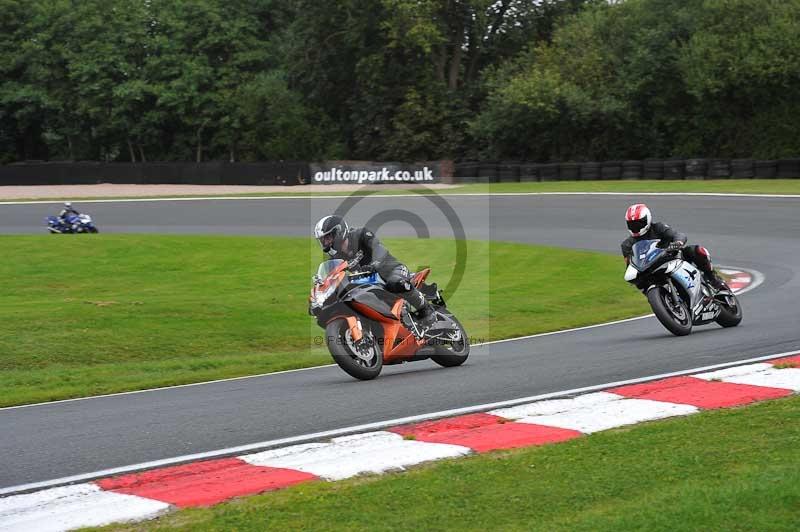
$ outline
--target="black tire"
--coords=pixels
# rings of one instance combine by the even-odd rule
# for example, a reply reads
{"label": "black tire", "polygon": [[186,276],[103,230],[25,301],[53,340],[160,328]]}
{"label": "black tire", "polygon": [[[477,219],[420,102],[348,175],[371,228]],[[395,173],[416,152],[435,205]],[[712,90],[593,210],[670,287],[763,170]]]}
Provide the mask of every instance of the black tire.
{"label": "black tire", "polygon": [[654,287],[647,292],[647,298],[654,313],[663,326],[676,336],[684,336],[689,334],[692,329],[692,317],[690,311],[682,301],[679,307],[674,309],[671,299],[667,291],[662,287]]}
{"label": "black tire", "polygon": [[95,227],[91,227],[90,229],[89,227],[89,232],[92,233],[99,233],[99,230]]}
{"label": "black tire", "polygon": [[[742,319],[742,310],[737,297],[734,294],[724,296],[726,300],[718,299],[721,311],[716,320],[719,325],[726,328],[738,326]],[[732,307],[727,301],[728,299],[732,299],[734,304]]]}
{"label": "black tire", "polygon": [[470,345],[469,338],[462,324],[451,314],[447,313],[447,316],[455,322],[460,330],[462,339],[457,346],[450,344],[449,346],[437,345],[436,350],[437,354],[431,356],[431,360],[443,367],[453,367],[462,365],[468,358],[470,350]]}
{"label": "black tire", "polygon": [[379,342],[374,342],[374,357],[368,361],[361,358],[351,348],[352,343],[349,339],[349,329],[344,319],[338,319],[329,323],[326,328],[326,341],[329,350],[334,360],[340,367],[344,371],[353,377],[360,380],[370,380],[376,378],[381,372],[383,361],[382,351]]}

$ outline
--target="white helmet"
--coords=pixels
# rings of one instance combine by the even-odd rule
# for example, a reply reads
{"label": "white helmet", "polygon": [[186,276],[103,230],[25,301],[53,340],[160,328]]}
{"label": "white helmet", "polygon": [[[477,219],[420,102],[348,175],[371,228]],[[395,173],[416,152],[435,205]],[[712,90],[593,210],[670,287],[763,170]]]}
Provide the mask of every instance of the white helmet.
{"label": "white helmet", "polygon": [[625,217],[628,229],[631,235],[635,237],[638,237],[647,233],[651,227],[652,219],[652,214],[648,207],[644,204],[634,204],[627,209]]}
{"label": "white helmet", "polygon": [[320,244],[322,251],[334,257],[338,252],[342,251],[343,241],[346,237],[349,228],[347,222],[340,216],[334,215],[324,217],[317,222],[314,231],[314,235]]}

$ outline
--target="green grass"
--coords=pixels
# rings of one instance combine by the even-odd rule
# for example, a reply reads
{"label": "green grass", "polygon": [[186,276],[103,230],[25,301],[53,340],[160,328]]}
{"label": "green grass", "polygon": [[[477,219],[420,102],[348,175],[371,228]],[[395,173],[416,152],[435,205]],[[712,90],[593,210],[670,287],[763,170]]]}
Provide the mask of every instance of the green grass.
{"label": "green grass", "polygon": [[[4,295],[0,313],[0,406],[85,396],[255,374],[330,363],[330,355],[312,340],[323,333],[306,313],[310,278],[320,258],[313,239],[250,237],[123,235],[99,234],[90,237],[0,236],[5,258],[0,264]],[[446,294],[449,307],[460,317],[475,342],[575,327],[648,313],[646,299],[622,281],[623,265],[618,256],[508,243],[467,242],[467,272],[456,294]],[[412,268],[429,265],[434,269],[430,279],[446,285],[455,263],[455,243],[448,240],[408,240],[387,240],[392,252]]]}
{"label": "green grass", "polygon": [[796,397],[741,408],[714,411],[599,433],[558,444],[477,456],[423,465],[404,473],[364,477],[333,483],[315,482],[201,509],[183,510],[144,524],[114,527],[126,530],[400,530],[609,531],[630,530],[653,531],[787,531],[800,529],[800,398]]}
{"label": "green grass", "polygon": [[[163,196],[176,198],[209,196],[220,197],[309,196],[321,195],[348,196],[354,194],[365,194],[367,190],[390,195],[415,193],[434,194],[501,193],[570,192],[627,192],[720,193],[751,194],[785,194],[800,195],[800,178],[796,179],[737,179],[715,180],[658,180],[574,181],[476,184],[470,184],[444,189],[432,189],[411,187],[403,189],[375,186],[362,188],[351,191],[312,192],[304,191],[304,186],[297,186],[292,192],[270,192],[270,187],[264,186],[264,192],[235,194],[217,194],[206,192],[200,194]],[[108,197],[86,196],[63,198],[76,201],[91,199],[112,199]],[[40,198],[32,197],[27,200],[38,200],[45,199],[58,202],[59,198]],[[120,196],[119,198],[134,198],[137,196]]]}

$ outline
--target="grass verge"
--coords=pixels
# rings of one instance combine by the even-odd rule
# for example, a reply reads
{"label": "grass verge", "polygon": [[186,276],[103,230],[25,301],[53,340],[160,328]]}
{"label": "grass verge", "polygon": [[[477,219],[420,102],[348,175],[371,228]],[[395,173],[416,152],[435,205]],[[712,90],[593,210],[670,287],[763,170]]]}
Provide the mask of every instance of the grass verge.
{"label": "grass verge", "polygon": [[[264,193],[214,194],[213,190],[199,194],[185,195],[163,195],[158,197],[169,197],[180,198],[213,196],[217,197],[314,196],[345,196],[362,194],[373,191],[383,195],[391,195],[417,193],[445,195],[450,194],[502,193],[582,192],[656,193],[660,192],[679,193],[773,194],[800,195],[800,179],[737,179],[715,180],[641,180],[607,181],[566,181],[511,183],[469,184],[438,190],[411,187],[403,189],[374,186],[348,191],[314,192],[303,191],[304,187],[299,186],[292,192],[270,192],[270,187],[264,187]],[[46,200],[55,202],[65,198],[75,201],[86,200],[134,199],[146,196],[120,196],[115,198],[92,196],[71,196],[67,197],[27,198],[14,201],[37,201]]]}
{"label": "grass verge", "polygon": [[[0,406],[85,396],[255,374],[331,363],[329,354],[313,340],[324,333],[306,313],[310,278],[320,258],[312,238],[122,235],[99,235],[83,238],[40,236],[0,236],[6,259],[0,263],[5,295],[0,311]],[[647,301],[622,281],[622,262],[617,256],[509,243],[467,241],[466,275],[456,293],[446,295],[449,307],[459,316],[475,342],[575,327],[648,313]],[[432,266],[431,280],[445,285],[455,264],[455,242],[447,240],[408,240],[387,240],[392,252],[411,267]]]}
{"label": "grass verge", "polygon": [[469,530],[616,531],[747,530],[770,531],[797,530],[800,526],[800,398],[794,397],[741,408],[705,412],[700,414],[603,432],[558,444],[451,460],[417,467],[405,473],[364,477],[334,483],[316,482],[201,509],[183,510],[150,522],[114,529],[125,530]]}

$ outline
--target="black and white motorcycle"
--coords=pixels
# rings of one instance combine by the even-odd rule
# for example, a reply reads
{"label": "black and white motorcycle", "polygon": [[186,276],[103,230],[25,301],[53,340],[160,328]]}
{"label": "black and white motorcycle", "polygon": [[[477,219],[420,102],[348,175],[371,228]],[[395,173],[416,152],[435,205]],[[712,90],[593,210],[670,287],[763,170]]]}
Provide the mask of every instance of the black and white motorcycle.
{"label": "black and white motorcycle", "polygon": [[659,240],[642,240],[634,244],[631,259],[623,279],[635,285],[646,295],[655,315],[664,327],[677,336],[689,335],[694,325],[704,325],[714,321],[723,327],[734,327],[742,321],[742,309],[736,296],[730,289],[718,291],[707,282],[702,272],[691,263],[683,259],[680,251],[669,250],[659,247]]}

